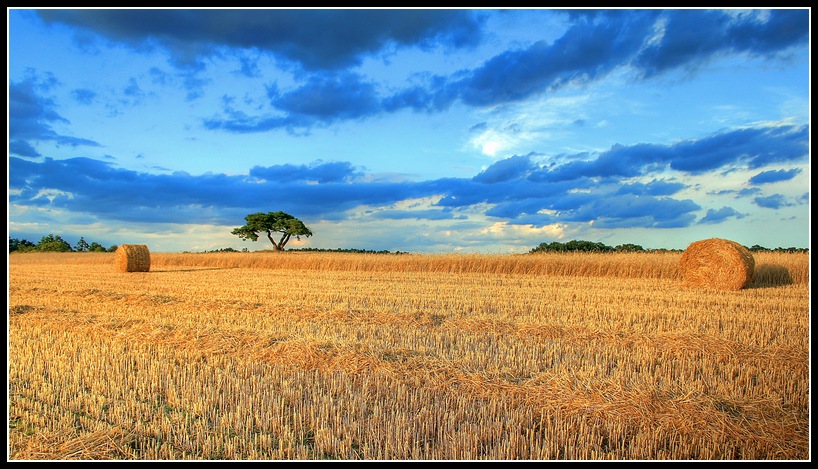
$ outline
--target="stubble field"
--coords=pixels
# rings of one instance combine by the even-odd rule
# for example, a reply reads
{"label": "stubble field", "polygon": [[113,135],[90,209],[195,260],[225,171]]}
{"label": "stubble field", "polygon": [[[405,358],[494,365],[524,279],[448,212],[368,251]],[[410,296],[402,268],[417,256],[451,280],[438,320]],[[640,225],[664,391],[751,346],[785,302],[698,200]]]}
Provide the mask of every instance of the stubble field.
{"label": "stubble field", "polygon": [[496,255],[387,255],[336,253],[151,253],[151,272],[116,273],[113,253],[11,254],[9,260],[8,363],[8,452],[10,460],[100,459],[151,460],[559,460],[804,460],[809,458],[810,320],[809,254],[755,253],[756,273],[749,288],[738,291],[701,290],[684,286],[678,270],[679,253]]}

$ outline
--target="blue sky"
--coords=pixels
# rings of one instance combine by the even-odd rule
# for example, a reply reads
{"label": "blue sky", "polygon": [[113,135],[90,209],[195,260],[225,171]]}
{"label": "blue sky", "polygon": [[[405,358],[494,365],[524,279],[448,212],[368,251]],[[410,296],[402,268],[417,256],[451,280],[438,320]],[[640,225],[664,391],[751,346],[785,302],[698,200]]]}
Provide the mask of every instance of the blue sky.
{"label": "blue sky", "polygon": [[315,235],[290,242],[288,248],[349,248],[419,252],[525,252],[543,242],[579,240],[681,250],[695,240],[716,237],[769,247],[810,247],[809,9],[748,10],[660,9],[569,10],[373,9],[137,9],[8,9],[8,236],[33,242],[55,233],[73,245],[81,238],[105,245],[143,243],[158,252],[272,248],[267,240],[243,241],[230,233],[252,212],[284,211],[302,220]]}

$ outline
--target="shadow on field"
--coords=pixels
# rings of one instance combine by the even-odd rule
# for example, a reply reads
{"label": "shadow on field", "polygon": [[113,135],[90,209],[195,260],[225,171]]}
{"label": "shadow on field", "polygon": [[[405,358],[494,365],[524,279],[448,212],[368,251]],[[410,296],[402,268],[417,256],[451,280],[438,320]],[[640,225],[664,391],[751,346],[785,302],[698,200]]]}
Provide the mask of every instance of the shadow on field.
{"label": "shadow on field", "polygon": [[238,267],[195,267],[197,268],[177,269],[152,269],[147,273],[166,273],[189,272],[207,271],[218,270],[232,270]]}
{"label": "shadow on field", "polygon": [[752,283],[748,286],[751,288],[759,288],[774,287],[793,284],[793,280],[791,275],[787,268],[780,265],[772,264],[761,264],[755,267]]}

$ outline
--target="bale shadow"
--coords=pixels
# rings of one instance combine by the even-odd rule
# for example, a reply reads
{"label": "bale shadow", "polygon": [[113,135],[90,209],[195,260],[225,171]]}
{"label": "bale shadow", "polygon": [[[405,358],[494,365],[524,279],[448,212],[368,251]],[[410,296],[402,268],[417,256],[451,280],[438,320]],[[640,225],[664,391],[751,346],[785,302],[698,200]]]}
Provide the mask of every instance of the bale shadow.
{"label": "bale shadow", "polygon": [[790,285],[794,283],[791,275],[787,268],[783,266],[775,264],[760,264],[755,267],[753,278],[749,286],[751,288],[763,288]]}

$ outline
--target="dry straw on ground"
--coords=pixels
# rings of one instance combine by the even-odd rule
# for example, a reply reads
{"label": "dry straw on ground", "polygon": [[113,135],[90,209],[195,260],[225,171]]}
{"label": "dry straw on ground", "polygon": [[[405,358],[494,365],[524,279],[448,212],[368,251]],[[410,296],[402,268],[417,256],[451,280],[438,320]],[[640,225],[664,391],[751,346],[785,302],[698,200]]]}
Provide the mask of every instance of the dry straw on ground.
{"label": "dry straw on ground", "polygon": [[[792,284],[754,273],[753,288],[736,293],[681,288],[680,252],[453,256],[286,252],[151,253],[152,275],[118,275],[111,267],[115,253],[13,253],[9,256],[7,460],[21,460],[385,460],[794,460],[810,458],[810,373],[809,254],[753,252],[758,270],[770,265],[792,273]],[[286,279],[286,289],[270,281],[271,277]]]}
{"label": "dry straw on ground", "polygon": [[717,238],[711,238],[691,243],[681,256],[679,265],[685,282],[688,286],[710,288],[720,290],[739,290],[747,287],[752,280],[755,266],[755,262],[752,253],[742,245],[733,241]]}
{"label": "dry straw on ground", "polygon": [[116,267],[118,272],[148,272],[150,269],[150,253],[148,247],[143,244],[122,244],[116,251]]}

